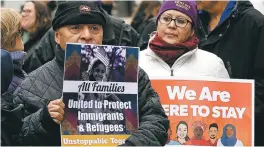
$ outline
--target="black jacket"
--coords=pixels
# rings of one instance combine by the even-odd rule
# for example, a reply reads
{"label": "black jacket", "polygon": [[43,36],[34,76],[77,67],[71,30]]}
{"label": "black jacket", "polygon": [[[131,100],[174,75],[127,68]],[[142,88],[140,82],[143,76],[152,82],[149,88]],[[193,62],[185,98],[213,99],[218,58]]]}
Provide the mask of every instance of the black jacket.
{"label": "black jacket", "polygon": [[249,1],[238,1],[237,4],[227,19],[213,30],[211,33],[207,34],[207,29],[209,18],[208,14],[204,13],[200,15],[200,26],[197,32],[200,40],[200,44],[199,47],[204,50],[214,53],[219,56],[223,60],[231,78],[246,79],[255,79],[255,112],[256,132],[255,137],[257,145],[264,145],[264,141],[261,141],[262,132],[264,132],[263,122],[264,118],[264,51],[264,16],[258,11],[257,11]]}
{"label": "black jacket", "polygon": [[[25,104],[25,113],[24,124],[20,133],[18,139],[22,145],[60,145],[60,135],[59,126],[51,118],[47,110],[47,105],[50,100],[58,99],[62,96],[64,57],[64,51],[58,48],[57,50],[56,57],[51,61],[47,63],[30,74],[23,82],[16,92],[17,96],[14,100],[15,104]],[[139,76],[139,102],[138,104],[140,128],[132,136],[128,138],[125,145],[137,145],[159,146],[164,145],[167,139],[167,131],[169,122],[160,103],[159,98],[155,91],[152,89],[151,84],[146,73],[140,69]]]}
{"label": "black jacket", "polygon": [[9,86],[12,81],[12,79],[14,72],[13,67],[14,69],[11,56],[9,52],[3,49],[1,49],[1,72],[0,70],[1,74],[1,94],[2,94],[7,91]]}
{"label": "black jacket", "polygon": [[11,92],[5,92],[5,93],[1,95],[1,146],[5,146],[18,145],[17,143],[13,141],[13,135],[18,133],[20,130],[22,126],[22,121],[24,109],[24,107],[22,104],[14,105],[13,104],[13,99],[14,97]]}
{"label": "black jacket", "polygon": [[23,105],[21,104],[17,105],[13,105],[13,96],[11,92],[8,92],[8,88],[12,80],[13,74],[13,65],[12,60],[10,54],[6,51],[1,49],[1,146],[6,146],[17,145],[12,140],[13,135],[19,132],[22,126],[22,121]]}
{"label": "black jacket", "polygon": [[141,51],[147,49],[149,40],[150,38],[151,33],[157,30],[156,25],[156,17],[154,17],[150,19],[148,23],[144,28],[142,33],[141,34],[138,42],[138,46],[139,46]]}
{"label": "black jacket", "polygon": [[[139,35],[131,26],[127,24],[122,20],[116,17],[106,14],[108,13],[101,8],[100,7],[100,11],[105,15],[106,19],[106,28],[104,28],[103,43],[105,45],[110,45],[131,46],[137,46],[138,38],[139,40]],[[56,43],[54,39],[54,32],[52,28],[43,36],[43,37],[37,45],[36,45],[31,57],[31,60],[33,64],[31,65],[29,70],[32,71],[36,69],[49,61],[50,61],[55,57],[55,53]]]}
{"label": "black jacket", "polygon": [[50,27],[46,27],[48,28],[43,28],[39,30],[38,31],[38,32],[30,36],[29,40],[24,44],[24,51],[28,53],[27,54],[24,59],[23,69],[26,73],[30,73],[31,72],[34,70],[35,63],[34,58],[34,53],[39,42],[45,34],[48,31]]}
{"label": "black jacket", "polygon": [[19,85],[20,85],[27,75],[22,69],[22,63],[21,63],[17,61],[13,60],[14,74],[12,81],[8,89],[9,92],[13,92],[12,91],[14,92]]}
{"label": "black jacket", "polygon": [[131,23],[131,26],[138,32],[142,32],[147,24],[151,21],[151,18],[155,17],[151,15],[147,18],[145,18],[146,16],[145,17],[145,12],[143,11],[144,12],[139,12],[139,14],[135,16],[135,17]]}

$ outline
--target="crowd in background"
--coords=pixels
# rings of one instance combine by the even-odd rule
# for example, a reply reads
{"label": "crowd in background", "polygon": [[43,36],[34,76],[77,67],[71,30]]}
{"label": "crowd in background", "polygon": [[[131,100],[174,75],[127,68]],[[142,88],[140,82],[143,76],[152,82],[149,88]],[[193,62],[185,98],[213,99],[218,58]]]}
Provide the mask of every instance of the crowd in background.
{"label": "crowd in background", "polygon": [[[141,49],[139,63],[140,68],[139,79],[139,98],[141,99],[139,108],[140,126],[145,132],[136,132],[133,138],[129,138],[124,145],[165,145],[169,126],[168,120],[163,111],[157,96],[149,83],[148,76],[182,76],[198,77],[203,76],[217,78],[255,79],[255,126],[259,128],[255,130],[255,145],[264,145],[261,140],[264,118],[264,57],[264,15],[253,7],[250,1],[170,1],[145,1],[139,2],[129,1],[97,0],[99,1],[81,2],[49,1],[26,1],[19,11],[9,8],[1,7],[1,110],[2,114],[1,145],[60,145],[60,140],[53,134],[59,134],[58,125],[63,119],[64,102],[56,99],[61,98],[65,42],[70,41],[76,43],[89,43],[109,45],[135,46]],[[72,11],[81,5],[87,5],[93,8],[88,15],[80,15],[81,11]],[[129,24],[118,17],[119,13],[118,9],[125,9],[127,14],[130,18]],[[91,32],[86,36],[82,34],[86,28]],[[79,33],[78,39],[74,40]],[[152,109],[149,112],[146,108]],[[146,120],[150,125],[146,125]]]}

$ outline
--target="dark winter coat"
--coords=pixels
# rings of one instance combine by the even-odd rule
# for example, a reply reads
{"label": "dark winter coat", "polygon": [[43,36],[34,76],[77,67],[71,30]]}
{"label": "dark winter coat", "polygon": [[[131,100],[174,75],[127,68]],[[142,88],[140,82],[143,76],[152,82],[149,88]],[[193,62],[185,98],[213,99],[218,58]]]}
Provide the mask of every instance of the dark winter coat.
{"label": "dark winter coat", "polygon": [[148,48],[148,44],[151,34],[152,33],[157,30],[156,25],[156,17],[154,17],[150,19],[148,23],[144,28],[143,31],[140,36],[138,43],[138,47],[140,47],[140,50],[144,50],[144,49]]}
{"label": "dark winter coat", "polygon": [[48,28],[44,28],[40,30],[35,34],[31,35],[29,39],[24,45],[24,51],[28,54],[25,57],[24,61],[23,70],[27,73],[29,73],[33,71],[35,66],[35,60],[34,62],[35,55],[34,53],[39,42],[49,29],[51,27],[46,27]]}
{"label": "dark winter coat", "polygon": [[22,120],[23,106],[22,104],[14,105],[13,104],[13,94],[7,91],[10,84],[12,80],[13,74],[13,65],[11,57],[7,51],[1,49],[1,146],[5,146],[18,145],[13,142],[12,137],[15,134],[19,132],[22,126]]}
{"label": "dark winter coat", "polygon": [[10,92],[14,92],[16,88],[20,85],[27,75],[23,69],[22,70],[23,62],[24,58],[26,53],[23,51],[13,51],[15,52],[10,52],[11,58],[12,56],[13,64],[14,73],[11,84],[9,86],[8,91]]}
{"label": "dark winter coat", "polygon": [[8,51],[7,51],[3,49],[1,49],[1,94],[2,94],[7,91],[10,84],[11,83],[14,72],[13,69],[13,65],[11,56]]}
{"label": "dark winter coat", "polygon": [[22,66],[21,63],[19,63],[15,61],[13,61],[14,71],[14,75],[11,83],[8,89],[8,91],[10,91],[11,92],[16,90],[16,89],[22,82],[25,78],[27,74],[22,70]]}

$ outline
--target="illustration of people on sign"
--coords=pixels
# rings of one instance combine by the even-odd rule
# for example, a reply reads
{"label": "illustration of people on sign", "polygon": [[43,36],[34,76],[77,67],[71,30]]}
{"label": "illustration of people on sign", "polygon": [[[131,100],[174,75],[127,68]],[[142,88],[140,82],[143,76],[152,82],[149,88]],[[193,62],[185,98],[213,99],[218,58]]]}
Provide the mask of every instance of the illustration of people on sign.
{"label": "illustration of people on sign", "polygon": [[188,135],[188,124],[184,121],[180,121],[177,126],[176,128],[176,132],[177,136],[174,140],[172,140],[167,144],[170,145],[182,145],[184,144],[190,139]]}
{"label": "illustration of people on sign", "polygon": [[210,145],[205,139],[203,135],[204,131],[205,133],[206,128],[206,124],[200,121],[195,121],[194,123],[193,121],[192,128],[194,135],[190,140],[186,142],[186,145],[195,145],[204,146],[208,146]]}
{"label": "illustration of people on sign", "polygon": [[236,130],[235,126],[231,124],[227,124],[223,129],[223,133],[221,139],[218,140],[217,145],[218,146],[244,146],[241,140],[240,140],[236,138]]}
{"label": "illustration of people on sign", "polygon": [[217,146],[218,138],[217,140],[218,130],[218,125],[216,123],[212,123],[211,125],[210,123],[209,129],[209,133],[208,131],[209,137],[208,143],[211,145],[209,146]]}

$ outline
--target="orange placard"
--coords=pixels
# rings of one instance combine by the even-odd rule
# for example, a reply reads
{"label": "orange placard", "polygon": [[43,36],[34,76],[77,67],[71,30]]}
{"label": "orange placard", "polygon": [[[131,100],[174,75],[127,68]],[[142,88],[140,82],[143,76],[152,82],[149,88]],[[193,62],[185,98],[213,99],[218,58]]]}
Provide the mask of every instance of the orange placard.
{"label": "orange placard", "polygon": [[254,144],[254,81],[248,80],[189,80],[173,78],[151,78],[151,82],[153,87],[160,97],[161,103],[164,109],[164,110],[170,121],[169,137],[166,145],[189,145],[212,146],[253,146]]}

